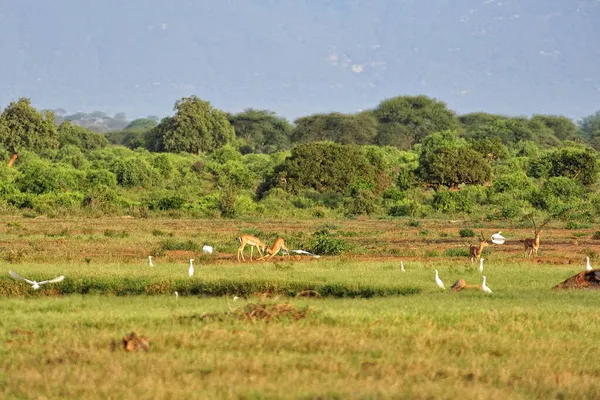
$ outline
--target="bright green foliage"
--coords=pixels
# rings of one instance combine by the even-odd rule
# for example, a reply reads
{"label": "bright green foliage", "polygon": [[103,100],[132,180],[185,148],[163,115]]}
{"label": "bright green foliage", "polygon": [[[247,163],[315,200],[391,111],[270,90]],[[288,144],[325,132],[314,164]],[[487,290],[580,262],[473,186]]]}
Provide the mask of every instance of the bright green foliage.
{"label": "bright green foliage", "polygon": [[489,163],[482,154],[467,146],[466,142],[458,137],[454,131],[446,131],[430,135],[424,140],[419,161],[418,173],[425,182],[438,186],[456,186],[460,184],[482,184],[490,179],[491,169]]}
{"label": "bright green foliage", "polygon": [[240,142],[240,146],[243,153],[271,153],[285,149],[289,147],[290,135],[293,128],[291,124],[284,118],[278,116],[273,112],[266,110],[247,109],[241,113],[228,115],[228,120],[235,130],[236,136]]}
{"label": "bright green foliage", "polygon": [[511,174],[506,174],[502,176],[497,177],[494,181],[492,187],[493,192],[498,193],[514,193],[517,195],[525,193],[531,192],[535,186],[532,180],[523,172],[519,171]]}
{"label": "bright green foliage", "polygon": [[419,143],[426,137],[432,133],[447,130],[457,129],[459,125],[454,112],[448,109],[444,102],[424,96],[399,96],[382,101],[373,112],[380,124],[377,143],[381,145],[393,145],[397,146],[406,143],[407,147],[402,148],[411,148],[414,144]]}
{"label": "bright green foliage", "polygon": [[177,101],[174,108],[176,112],[174,116],[165,118],[146,137],[146,144],[152,150],[156,151],[197,153],[202,152],[211,152],[235,140],[235,133],[227,118],[225,113],[212,107],[209,102],[201,100],[196,95]]}
{"label": "bright green foliage", "polygon": [[272,187],[282,187],[289,192],[298,193],[303,189],[312,188],[320,192],[325,192],[331,190],[341,193],[348,194],[352,186],[361,182],[372,188],[373,193],[380,194],[391,184],[390,178],[385,174],[383,157],[375,153],[368,154],[362,147],[354,145],[344,145],[328,142],[313,142],[295,147],[292,151],[292,155],[284,161],[282,165],[278,166],[268,182],[266,190]]}
{"label": "bright green foliage", "polygon": [[125,187],[130,187],[141,186],[148,187],[158,180],[158,174],[147,161],[138,157],[129,157],[121,159],[117,159],[112,162],[109,168],[115,175],[119,184]]}
{"label": "bright green foliage", "polygon": [[109,142],[104,135],[94,132],[80,126],[71,124],[69,121],[64,121],[58,128],[58,137],[60,146],[73,145],[78,147],[83,150],[93,150],[108,146]]}
{"label": "bright green foliage", "polygon": [[469,142],[473,149],[492,160],[503,159],[507,158],[509,153],[507,148],[502,142],[500,138],[496,137],[484,137],[486,138],[470,139]]}
{"label": "bright green foliage", "polygon": [[0,116],[0,144],[13,153],[17,154],[26,149],[37,152],[43,149],[50,148],[55,148],[58,144],[58,137],[53,115],[49,110],[43,115],[30,105],[30,99],[22,98],[17,101],[10,103]]}
{"label": "bright green foliage", "polygon": [[15,182],[18,188],[23,192],[40,195],[39,194],[59,192],[74,191],[80,189],[83,185],[85,178],[83,173],[72,168],[64,166],[60,164],[52,164],[44,160],[38,159],[30,159],[27,163],[22,163],[19,168],[20,173]]}
{"label": "bright green foliage", "polygon": [[346,144],[369,144],[374,143],[377,130],[377,120],[369,113],[362,113],[350,115],[338,113],[322,114],[317,114],[300,118],[295,121],[296,126],[292,134],[292,141],[296,143],[301,142],[308,142],[329,140],[337,143]]}

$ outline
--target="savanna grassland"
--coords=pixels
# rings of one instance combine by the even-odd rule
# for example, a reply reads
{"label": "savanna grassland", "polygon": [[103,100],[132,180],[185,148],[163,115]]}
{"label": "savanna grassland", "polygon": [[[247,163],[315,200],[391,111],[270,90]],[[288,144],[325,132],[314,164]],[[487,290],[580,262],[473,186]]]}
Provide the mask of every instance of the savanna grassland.
{"label": "savanna grassland", "polygon": [[[235,221],[222,219],[42,218],[3,217],[0,227],[0,311],[0,388],[3,398],[468,398],[600,398],[600,317],[597,291],[556,291],[551,287],[585,268],[585,255],[597,264],[597,246],[593,229],[566,230],[552,222],[542,230],[540,258],[524,260],[521,239],[533,236],[528,227],[462,221],[381,219]],[[343,248],[342,254],[318,259],[296,256],[242,263],[236,262],[237,236],[249,232],[270,241],[282,235],[291,249],[302,248],[323,230],[328,234],[320,238]],[[467,245],[477,239],[458,234],[467,226],[487,236],[499,230],[509,239],[503,246],[490,246],[484,250],[485,274],[494,293],[488,296],[478,290],[448,291],[451,284],[461,277],[471,284],[481,284],[481,275],[468,259]],[[149,338],[151,350],[128,353],[121,348],[121,338],[132,331]],[[65,275],[65,280],[36,291],[7,275],[9,270],[39,280]],[[438,269],[447,289],[441,292],[433,283],[434,269]],[[196,259],[196,272],[193,278],[186,276],[189,258]],[[201,255],[204,243],[215,246],[215,255]],[[308,298],[296,295],[314,290],[322,297]],[[147,255],[153,255],[155,267],[148,267]],[[407,272],[400,272],[399,261],[403,259]]]}

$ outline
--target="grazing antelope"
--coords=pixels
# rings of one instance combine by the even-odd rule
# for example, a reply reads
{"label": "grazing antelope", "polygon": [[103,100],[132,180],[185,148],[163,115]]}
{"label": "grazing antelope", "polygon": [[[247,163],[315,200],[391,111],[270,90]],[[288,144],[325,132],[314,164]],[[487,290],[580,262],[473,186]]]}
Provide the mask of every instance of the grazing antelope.
{"label": "grazing antelope", "polygon": [[528,238],[523,240],[524,244],[525,252],[525,257],[530,257],[537,256],[537,253],[540,246],[540,239],[539,237],[542,229],[550,220],[549,218],[544,221],[542,225],[538,229],[536,226],[535,221],[532,216],[532,220],[534,227],[535,238]]}
{"label": "grazing antelope", "polygon": [[479,241],[479,245],[475,245],[471,244],[469,248],[470,257],[471,263],[473,263],[475,258],[480,258],[484,247],[490,246],[489,245],[489,244],[485,239],[483,235],[483,231],[482,233],[481,231]]}
{"label": "grazing antelope", "polygon": [[267,258],[269,259],[276,255],[281,249],[285,250],[288,254],[289,256],[289,249],[285,246],[284,239],[282,238],[277,238],[270,249],[269,247],[266,251],[270,254]]}
{"label": "grazing antelope", "polygon": [[254,247],[256,247],[261,257],[260,259],[264,259],[263,252],[267,247],[261,240],[254,236],[247,234],[245,234],[237,238],[241,245],[240,246],[237,251],[237,258],[240,262],[240,254],[243,261],[245,261],[243,251],[246,245],[251,246],[251,250],[250,261],[252,261],[253,251]]}

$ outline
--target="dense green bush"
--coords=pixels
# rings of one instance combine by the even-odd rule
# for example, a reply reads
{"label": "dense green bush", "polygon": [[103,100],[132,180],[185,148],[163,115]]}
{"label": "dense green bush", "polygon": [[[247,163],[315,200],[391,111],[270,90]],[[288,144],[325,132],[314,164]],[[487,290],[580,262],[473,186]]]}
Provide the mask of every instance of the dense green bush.
{"label": "dense green bush", "polygon": [[309,251],[315,254],[324,255],[338,255],[349,250],[349,245],[344,240],[333,237],[332,233],[327,229],[321,229],[313,234],[308,245]]}
{"label": "dense green bush", "polygon": [[140,157],[135,157],[131,156],[126,158],[114,160],[110,165],[110,171],[114,173],[117,179],[117,181],[121,186],[128,187],[141,186],[146,187],[150,186],[159,179],[157,173],[146,160]]}

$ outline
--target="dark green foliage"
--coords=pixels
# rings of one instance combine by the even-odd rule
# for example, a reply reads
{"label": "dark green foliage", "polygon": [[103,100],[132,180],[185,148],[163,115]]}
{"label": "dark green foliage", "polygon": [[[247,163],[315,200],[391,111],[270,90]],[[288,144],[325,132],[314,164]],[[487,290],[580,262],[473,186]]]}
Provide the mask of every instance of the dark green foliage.
{"label": "dark green foliage", "polygon": [[596,159],[596,152],[589,148],[583,148],[565,147],[554,151],[550,154],[549,159],[550,166],[547,174],[552,177],[562,176],[574,179],[586,186],[597,182],[598,166]]}
{"label": "dark green foliage", "polygon": [[596,231],[592,236],[592,239],[595,240],[600,240],[600,231]]}
{"label": "dark green foliage", "polygon": [[317,114],[300,118],[295,121],[295,127],[292,134],[292,141],[296,143],[301,142],[310,142],[327,140],[338,143],[345,144],[369,144],[374,143],[377,130],[377,120],[369,113],[361,113],[352,115],[348,115],[339,113],[332,113],[328,114]]}
{"label": "dark green foliage", "polygon": [[71,124],[71,121],[64,121],[58,128],[58,137],[60,146],[72,145],[84,150],[93,150],[105,147],[110,143],[104,135],[94,132],[80,126]]}
{"label": "dark green foliage", "polygon": [[438,186],[457,186],[461,184],[482,184],[489,180],[491,175],[491,168],[489,162],[479,153],[466,145],[465,141],[458,138],[455,132],[447,131],[431,135],[424,140],[420,157],[418,173],[425,182]]}
{"label": "dark green foliage", "polygon": [[598,140],[597,140],[600,136],[600,110],[592,114],[585,117],[578,123],[580,130],[581,136],[587,140],[592,142],[597,149]]}
{"label": "dark green foliage", "polygon": [[172,239],[168,239],[163,241],[161,245],[161,249],[166,251],[173,250],[201,251],[200,246],[196,243],[190,240],[186,241],[179,241]]}
{"label": "dark green foliage", "polygon": [[164,211],[169,210],[179,210],[186,204],[186,200],[180,194],[173,192],[164,191],[148,197],[144,202],[148,207],[149,210],[160,210]]}
{"label": "dark green foliage", "polygon": [[285,149],[289,147],[290,137],[293,127],[285,118],[279,117],[273,112],[265,110],[246,109],[243,113],[231,114],[227,116],[230,123],[234,128],[236,136],[240,142],[240,146],[244,154],[249,153],[271,153]]}
{"label": "dark green foliage", "polygon": [[476,235],[474,231],[471,229],[466,228],[459,230],[459,233],[460,237],[475,237]]}
{"label": "dark green foliage", "polygon": [[91,169],[86,171],[86,179],[88,183],[92,186],[97,186],[102,185],[108,187],[115,187],[117,184],[117,179],[115,174],[110,171],[103,169]]}
{"label": "dark green foliage", "polygon": [[212,107],[209,102],[201,100],[196,95],[177,101],[174,108],[176,112],[174,116],[165,118],[151,131],[145,137],[146,143],[150,149],[156,151],[197,153],[202,152],[211,152],[235,140],[235,133],[227,118],[225,113]]}
{"label": "dark green foliage", "polygon": [[314,142],[296,146],[292,151],[292,155],[279,166],[270,178],[262,192],[264,192],[272,187],[281,187],[292,193],[298,193],[305,189],[312,188],[320,192],[334,191],[340,193],[349,194],[352,186],[361,181],[377,195],[390,186],[390,177],[386,176],[382,157],[377,154],[367,154],[363,148],[355,145],[344,145],[328,142]]}
{"label": "dark green foliage", "polygon": [[364,189],[359,189],[352,191],[350,198],[346,198],[344,202],[344,208],[347,215],[368,215],[373,214],[376,210],[378,206],[378,200],[372,191]]}
{"label": "dark green foliage", "polygon": [[378,145],[398,145],[405,142],[407,146],[402,148],[410,148],[415,144],[419,143],[431,133],[459,128],[459,124],[454,112],[448,109],[445,103],[425,96],[399,96],[382,101],[373,112],[380,124],[380,133],[378,137]]}
{"label": "dark green foliage", "polygon": [[444,256],[453,257],[467,257],[471,254],[470,253],[468,248],[451,248],[444,250],[443,254]]}

